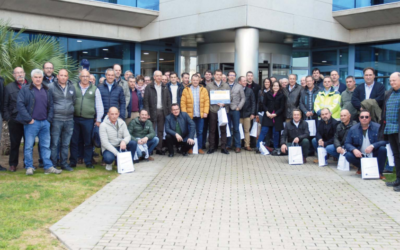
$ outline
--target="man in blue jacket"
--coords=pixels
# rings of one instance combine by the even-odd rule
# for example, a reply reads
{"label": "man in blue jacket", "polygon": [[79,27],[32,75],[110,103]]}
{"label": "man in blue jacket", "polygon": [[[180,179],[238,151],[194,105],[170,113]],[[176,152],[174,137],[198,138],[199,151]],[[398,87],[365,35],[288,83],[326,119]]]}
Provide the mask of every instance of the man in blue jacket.
{"label": "man in blue jacket", "polygon": [[178,82],[178,78],[176,73],[175,72],[171,72],[170,75],[170,82],[166,83],[168,84],[166,85],[169,91],[171,99],[171,103],[177,103],[180,107],[182,92],[183,94],[184,86],[180,83]]}
{"label": "man in blue jacket", "polygon": [[362,110],[359,117],[360,123],[357,124],[351,127],[348,133],[346,138],[345,145],[346,152],[345,156],[348,162],[354,165],[358,168],[357,174],[361,174],[361,158],[371,156],[377,158],[380,176],[380,179],[386,179],[382,174],[384,169],[387,155],[386,146],[387,142],[382,140],[378,140],[378,134],[380,126],[379,124],[371,121],[371,117],[370,112],[366,110]]}
{"label": "man in blue jacket", "polygon": [[174,151],[173,147],[177,144],[181,147],[181,151],[183,156],[187,156],[189,150],[193,148],[194,144],[195,124],[188,114],[184,112],[180,112],[179,104],[175,103],[171,107],[171,111],[172,113],[167,116],[165,122],[166,139],[167,145],[169,152],[169,157],[174,157]]}
{"label": "man in blue jacket", "polygon": [[103,84],[98,86],[98,88],[101,94],[104,110],[104,114],[102,120],[106,116],[110,107],[117,107],[120,111],[120,118],[124,120],[126,111],[126,100],[124,94],[123,88],[117,84],[114,69],[110,68],[106,70],[105,76],[106,74],[106,79]]}
{"label": "man in blue jacket", "polygon": [[32,83],[22,88],[18,95],[17,104],[18,113],[16,120],[23,124],[24,124],[25,144],[24,157],[25,157],[26,175],[33,175],[34,168],[33,165],[33,146],[37,135],[40,141],[39,145],[41,149],[40,151],[44,166],[45,174],[59,174],[63,171],[53,167],[53,163],[50,159],[51,154],[50,147],[50,124],[53,119],[53,97],[52,92],[43,82],[43,78],[44,74],[42,70],[38,69],[34,69],[31,73]]}

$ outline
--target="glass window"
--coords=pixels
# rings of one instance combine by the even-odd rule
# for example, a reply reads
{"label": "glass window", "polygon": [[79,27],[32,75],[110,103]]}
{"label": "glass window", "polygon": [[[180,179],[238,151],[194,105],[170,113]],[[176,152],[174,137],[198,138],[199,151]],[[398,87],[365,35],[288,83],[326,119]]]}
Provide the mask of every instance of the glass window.
{"label": "glass window", "polygon": [[340,76],[339,81],[342,83],[346,83],[346,78],[348,75],[348,68],[340,68],[339,70],[339,74]]}
{"label": "glass window", "polygon": [[289,65],[279,64],[273,64],[273,69],[272,76],[277,77],[279,79],[283,78],[287,78],[290,73],[290,67]]}
{"label": "glass window", "polygon": [[175,54],[173,53],[160,52],[159,55],[159,71],[160,69],[163,73],[167,71],[174,71],[175,67]]}
{"label": "glass window", "polygon": [[385,4],[390,3],[397,2],[400,0],[333,0],[333,11],[337,11],[349,9],[364,7],[372,6],[381,4]]}
{"label": "glass window", "polygon": [[293,62],[292,65],[294,67],[308,67],[309,65],[309,52],[296,51],[292,53]]}
{"label": "glass window", "polygon": [[128,6],[142,8],[151,10],[155,10],[159,11],[159,0],[94,0],[97,1],[116,4]]}
{"label": "glass window", "polygon": [[204,74],[206,72],[204,71],[211,70],[211,72],[213,72],[217,69],[218,69],[219,64],[218,63],[215,63],[211,64],[205,64],[199,65],[199,71],[203,77]]}
{"label": "glass window", "polygon": [[197,51],[181,51],[181,58],[180,63],[181,61],[180,69],[180,73],[187,72],[191,75],[190,76],[196,73],[197,57]]}
{"label": "glass window", "polygon": [[337,50],[329,50],[327,51],[316,51],[312,52],[312,65],[313,67],[332,66],[336,66],[337,64]]}
{"label": "glass window", "polygon": [[339,61],[340,65],[348,65],[348,49],[340,49],[339,52]]}
{"label": "glass window", "polygon": [[155,51],[142,51],[141,60],[141,75],[146,76],[153,76],[154,71],[158,70],[157,69],[157,52]]}
{"label": "glass window", "polygon": [[304,77],[308,76],[308,70],[298,69],[294,69],[292,70],[292,74],[298,75],[297,76],[297,83],[300,84],[301,82],[301,78]]}

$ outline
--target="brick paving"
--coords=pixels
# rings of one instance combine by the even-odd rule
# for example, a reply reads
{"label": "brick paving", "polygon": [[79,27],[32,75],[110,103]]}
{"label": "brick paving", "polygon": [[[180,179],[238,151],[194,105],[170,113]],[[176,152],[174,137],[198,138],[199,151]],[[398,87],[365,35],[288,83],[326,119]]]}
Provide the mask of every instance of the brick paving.
{"label": "brick paving", "polygon": [[[352,172],[339,172],[333,167],[319,167],[309,158],[310,163],[298,166],[287,165],[287,157],[261,156],[247,151],[240,154],[232,153],[228,156],[220,154],[191,156],[187,157],[177,156],[171,159],[166,157],[156,157],[154,164],[137,164],[137,171],[133,174],[120,176],[52,227],[51,231],[71,249],[232,249],[400,249],[400,195],[387,188],[381,180],[364,181]],[[94,211],[98,203],[103,206]],[[93,232],[85,236],[88,230]]]}

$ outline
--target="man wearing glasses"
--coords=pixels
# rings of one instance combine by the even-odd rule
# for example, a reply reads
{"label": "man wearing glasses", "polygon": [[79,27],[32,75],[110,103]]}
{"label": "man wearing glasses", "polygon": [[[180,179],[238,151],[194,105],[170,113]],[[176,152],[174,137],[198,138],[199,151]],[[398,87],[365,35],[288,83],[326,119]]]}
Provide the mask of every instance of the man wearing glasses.
{"label": "man wearing glasses", "polygon": [[378,162],[379,171],[380,175],[380,179],[386,179],[382,174],[384,169],[387,155],[386,146],[387,142],[382,140],[378,140],[378,134],[380,126],[379,124],[371,121],[371,116],[369,110],[361,110],[359,118],[360,123],[351,127],[349,131],[346,138],[345,144],[345,148],[347,152],[345,156],[348,162],[354,165],[358,168],[357,174],[361,174],[361,157],[376,157]]}

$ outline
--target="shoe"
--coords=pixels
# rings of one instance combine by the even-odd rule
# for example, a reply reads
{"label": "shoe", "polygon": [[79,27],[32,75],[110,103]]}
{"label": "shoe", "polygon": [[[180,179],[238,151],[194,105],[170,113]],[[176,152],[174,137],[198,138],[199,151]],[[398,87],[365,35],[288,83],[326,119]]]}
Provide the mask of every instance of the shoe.
{"label": "shoe", "polygon": [[198,152],[198,154],[202,154],[202,155],[206,153],[201,149],[199,149]]}
{"label": "shoe", "polygon": [[14,172],[16,172],[17,168],[18,167],[12,166],[10,166],[9,169],[9,171]]}
{"label": "shoe", "polygon": [[235,151],[235,153],[240,153],[241,151],[241,149],[240,148],[236,148]]}
{"label": "shoe", "polygon": [[97,162],[93,157],[91,161],[92,163],[92,165],[97,164]]}
{"label": "shoe", "polygon": [[356,173],[357,175],[361,175],[362,174],[360,169],[356,171]]}
{"label": "shoe", "polygon": [[77,164],[84,164],[83,158],[78,158],[78,160]]}
{"label": "shoe", "polygon": [[224,149],[221,149],[221,153],[229,155],[227,154],[230,154],[228,150]]}
{"label": "shoe", "polygon": [[266,149],[271,153],[274,149],[270,147],[266,146]]}
{"label": "shoe", "polygon": [[33,168],[28,168],[26,171],[26,175],[33,175],[33,171],[34,173]]}
{"label": "shoe", "polygon": [[93,157],[99,157],[100,155],[98,153],[94,152],[93,153]]}
{"label": "shoe", "polygon": [[191,149],[186,153],[189,154],[193,154],[193,150]]}
{"label": "shoe", "polygon": [[156,154],[159,155],[165,155],[165,152],[160,150],[156,150]]}
{"label": "shoe", "polygon": [[174,153],[171,153],[167,156],[170,157],[174,157]]}
{"label": "shoe", "polygon": [[226,150],[230,151],[232,148],[230,147],[226,147]]}
{"label": "shoe", "polygon": [[307,162],[306,158],[304,156],[303,158],[303,164],[306,164]]}
{"label": "shoe", "polygon": [[386,168],[383,172],[383,174],[392,174],[393,172],[394,171],[386,170]]}
{"label": "shoe", "polygon": [[154,161],[154,158],[150,157],[149,157],[145,160],[150,161]]}
{"label": "shoe", "polygon": [[386,182],[386,186],[391,187],[396,187],[400,186],[400,180],[398,179],[394,180],[396,181],[390,182]]}
{"label": "shoe", "polygon": [[6,171],[8,170],[0,165],[0,171]]}
{"label": "shoe", "polygon": [[393,190],[396,192],[400,192],[400,186],[397,186],[393,187]]}
{"label": "shoe", "polygon": [[213,149],[209,149],[207,152],[207,154],[212,154],[216,151]]}
{"label": "shoe", "polygon": [[86,165],[86,168],[93,169],[95,168],[93,164],[88,164],[90,165]]}
{"label": "shoe", "polygon": [[46,174],[61,174],[62,172],[62,170],[59,170],[53,167],[51,167],[47,169],[43,172]]}
{"label": "shoe", "polygon": [[384,180],[386,180],[386,177],[385,176],[380,174],[380,175],[379,179]]}
{"label": "shoe", "polygon": [[106,169],[108,171],[112,171],[113,167],[112,168],[112,164],[106,164],[105,170]]}
{"label": "shoe", "polygon": [[67,165],[68,166],[62,167],[61,168],[62,170],[71,171],[73,171],[73,168]]}
{"label": "shoe", "polygon": [[183,152],[182,155],[183,156],[185,157],[188,156],[188,152]]}
{"label": "shoe", "polygon": [[314,163],[318,164],[318,159],[314,159],[313,162]]}
{"label": "shoe", "polygon": [[137,160],[134,160],[133,163],[135,164],[137,164],[141,161]]}
{"label": "shoe", "polygon": [[206,150],[206,146],[205,145],[201,147],[203,148],[201,149]]}
{"label": "shoe", "polygon": [[253,151],[253,149],[247,146],[247,147],[244,148],[244,150],[249,151]]}
{"label": "shoe", "polygon": [[141,157],[145,158],[146,154],[147,153],[143,151]]}
{"label": "shoe", "polygon": [[256,151],[255,149],[255,154],[260,154],[261,152],[257,149]]}

